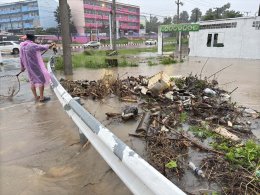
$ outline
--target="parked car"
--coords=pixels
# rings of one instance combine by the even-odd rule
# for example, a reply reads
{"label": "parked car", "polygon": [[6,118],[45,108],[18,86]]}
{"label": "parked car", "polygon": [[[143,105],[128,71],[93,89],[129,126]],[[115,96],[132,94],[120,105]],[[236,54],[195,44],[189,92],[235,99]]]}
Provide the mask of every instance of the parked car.
{"label": "parked car", "polygon": [[100,42],[96,41],[91,41],[85,44],[83,44],[83,47],[86,48],[99,48],[101,44]]}
{"label": "parked car", "polygon": [[153,39],[147,39],[149,40],[145,41],[145,45],[156,45],[157,43],[157,41]]}
{"label": "parked car", "polygon": [[19,54],[20,48],[20,43],[17,41],[0,41],[0,50],[2,53],[6,53]]}

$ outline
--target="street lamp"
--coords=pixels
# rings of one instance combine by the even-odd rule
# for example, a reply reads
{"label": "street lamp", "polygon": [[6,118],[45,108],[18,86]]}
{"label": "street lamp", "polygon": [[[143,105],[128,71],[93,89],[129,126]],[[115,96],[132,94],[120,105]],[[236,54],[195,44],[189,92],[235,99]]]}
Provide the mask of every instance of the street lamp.
{"label": "street lamp", "polygon": [[[101,28],[103,32],[102,33],[104,32],[104,22],[103,15],[103,11],[101,12],[102,20],[102,28]],[[101,5],[103,9],[105,7],[105,3],[103,3]]]}

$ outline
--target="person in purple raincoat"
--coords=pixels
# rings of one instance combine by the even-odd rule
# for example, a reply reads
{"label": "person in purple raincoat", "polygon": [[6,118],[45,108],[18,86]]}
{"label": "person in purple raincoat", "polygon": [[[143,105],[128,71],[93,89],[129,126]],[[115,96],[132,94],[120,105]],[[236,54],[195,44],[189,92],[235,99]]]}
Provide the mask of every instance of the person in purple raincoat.
{"label": "person in purple raincoat", "polygon": [[[30,34],[26,34],[23,38],[26,40],[20,44],[20,57],[21,71],[23,71],[27,70],[29,78],[31,85],[31,89],[36,101],[45,102],[51,99],[49,98],[51,97],[45,97],[44,94],[44,87],[50,83],[50,75],[45,66],[43,60],[41,56],[41,52],[49,49],[53,46],[51,45],[41,45],[34,43],[34,42],[36,38],[34,35]],[[39,88],[39,97],[37,94],[36,88]]]}

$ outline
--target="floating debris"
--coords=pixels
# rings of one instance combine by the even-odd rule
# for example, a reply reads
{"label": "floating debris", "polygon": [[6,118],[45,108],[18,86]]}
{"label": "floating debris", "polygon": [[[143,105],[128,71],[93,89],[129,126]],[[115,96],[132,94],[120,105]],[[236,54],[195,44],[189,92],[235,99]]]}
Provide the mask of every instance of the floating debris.
{"label": "floating debris", "polygon": [[[201,79],[196,75],[191,74],[186,77],[171,77],[161,72],[151,77],[129,77],[121,79],[106,75],[103,79],[96,81],[90,81],[86,80],[80,81],[61,80],[62,86],[73,96],[96,99],[102,99],[112,94],[117,98],[127,104],[122,113],[106,113],[108,119],[117,117],[121,117],[125,121],[136,118],[137,126],[135,133],[128,135],[143,139],[146,143],[146,155],[148,162],[169,179],[177,178],[181,180],[186,170],[190,168],[205,181],[212,182],[221,189],[217,193],[236,194],[260,194],[259,176],[260,147],[256,139],[252,133],[251,128],[260,129],[256,124],[260,124],[255,122],[260,120],[259,113],[254,110],[238,106],[231,101],[230,93],[219,88],[216,80]],[[192,161],[190,151],[197,154],[201,157],[195,161],[198,166],[188,161]],[[255,140],[250,144],[247,144],[249,139]],[[248,163],[246,158],[251,158]],[[143,114],[138,115],[139,111]],[[203,153],[208,155],[199,155]],[[208,193],[212,193],[209,189]]]}

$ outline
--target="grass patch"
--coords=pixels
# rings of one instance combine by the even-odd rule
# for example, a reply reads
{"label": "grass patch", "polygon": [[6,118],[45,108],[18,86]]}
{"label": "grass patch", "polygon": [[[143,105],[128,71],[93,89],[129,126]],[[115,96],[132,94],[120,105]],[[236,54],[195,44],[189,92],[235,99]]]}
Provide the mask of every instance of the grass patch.
{"label": "grass patch", "polygon": [[214,148],[225,152],[225,158],[233,164],[235,165],[239,165],[250,170],[255,170],[260,167],[260,145],[253,141],[254,140],[249,140],[244,144],[236,145],[231,142],[232,141],[224,140],[226,141],[221,140],[221,144],[217,142],[212,144]]}
{"label": "grass patch", "polygon": [[[95,51],[87,50],[80,54],[76,54],[72,56],[72,60],[73,68],[77,68],[81,67],[95,69],[102,68],[106,68],[110,66],[106,63],[106,59],[115,59],[115,57],[118,61],[118,67],[134,67],[138,66],[138,63],[133,60],[131,60],[127,59],[124,55],[113,57],[108,57],[105,55],[105,51]],[[58,57],[56,62],[55,67],[58,71],[59,70],[63,69],[63,61],[62,57]]]}
{"label": "grass patch", "polygon": [[[100,68],[107,68],[108,66],[105,61],[105,59],[110,58],[117,58],[118,60],[118,66],[121,67],[128,67],[126,66],[134,67],[138,66],[138,63],[132,58],[127,58],[124,56],[129,55],[137,55],[143,52],[157,52],[157,46],[152,46],[154,47],[138,48],[134,48],[122,49],[118,50],[119,55],[116,57],[110,57],[106,56],[106,51],[104,50],[91,50],[89,49],[80,54],[76,54],[72,56],[72,63],[74,68],[82,67],[95,69]],[[57,70],[59,70],[63,69],[63,65],[62,58],[60,57],[58,58],[57,59],[56,66],[55,66]],[[162,60],[162,64],[172,64],[177,62],[178,61],[171,59],[173,58],[163,58]],[[158,64],[158,62],[154,62],[151,60],[149,60],[148,63],[149,66],[153,66]],[[173,45],[167,45],[167,48],[173,48]]]}
{"label": "grass patch", "polygon": [[159,64],[156,62],[154,62],[150,60],[149,59],[147,63],[149,67],[150,66],[154,66]]}
{"label": "grass patch", "polygon": [[174,64],[178,62],[170,57],[162,57],[161,60],[161,64],[167,65],[172,64]]}
{"label": "grass patch", "polygon": [[[142,43],[146,40],[139,39],[131,40],[124,37],[121,38],[116,40],[116,44],[127,44],[131,42],[132,43]],[[104,39],[100,41],[102,44],[110,44],[110,40],[108,39],[109,40],[104,40]]]}
{"label": "grass patch", "polygon": [[173,44],[167,44],[163,46],[163,52],[173,52],[175,49],[175,45]]}
{"label": "grass patch", "polygon": [[167,42],[176,42],[176,37],[167,37],[162,39],[164,40],[162,41]]}

